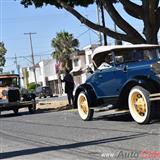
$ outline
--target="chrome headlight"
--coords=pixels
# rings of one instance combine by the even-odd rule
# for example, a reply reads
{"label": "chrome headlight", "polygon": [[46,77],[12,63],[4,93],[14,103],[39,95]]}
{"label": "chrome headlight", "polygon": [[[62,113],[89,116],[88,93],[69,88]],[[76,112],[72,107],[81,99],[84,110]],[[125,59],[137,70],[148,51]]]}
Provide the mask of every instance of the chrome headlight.
{"label": "chrome headlight", "polygon": [[3,96],[7,96],[8,95],[8,91],[7,90],[3,90],[2,93]]}

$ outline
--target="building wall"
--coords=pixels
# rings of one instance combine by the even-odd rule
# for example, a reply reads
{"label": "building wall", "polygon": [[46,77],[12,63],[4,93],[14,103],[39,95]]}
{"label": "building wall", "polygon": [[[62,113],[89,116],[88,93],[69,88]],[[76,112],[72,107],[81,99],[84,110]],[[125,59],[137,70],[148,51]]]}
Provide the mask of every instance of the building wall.
{"label": "building wall", "polygon": [[[40,62],[39,63],[36,68],[36,73],[37,83],[43,86],[45,86],[49,85],[52,89],[53,93],[58,94],[57,91],[57,84],[58,86],[57,82],[58,80],[55,67],[56,63],[56,60],[54,59],[47,59],[49,60],[44,60]],[[28,83],[30,83],[35,82],[33,70],[30,66],[30,68],[27,68],[28,76]]]}

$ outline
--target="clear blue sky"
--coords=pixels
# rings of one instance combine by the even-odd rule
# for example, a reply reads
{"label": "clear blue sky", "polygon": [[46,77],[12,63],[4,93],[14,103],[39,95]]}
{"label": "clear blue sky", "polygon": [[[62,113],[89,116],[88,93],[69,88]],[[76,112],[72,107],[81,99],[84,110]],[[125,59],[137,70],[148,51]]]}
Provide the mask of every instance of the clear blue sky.
{"label": "clear blue sky", "polygon": [[[48,6],[41,8],[37,9],[33,6],[28,8],[24,8],[20,3],[19,0],[16,1],[12,0],[0,0],[0,23],[1,21],[0,30],[0,41],[3,41],[7,50],[6,58],[7,58],[6,66],[4,67],[4,71],[16,70],[15,67],[14,60],[9,58],[15,56],[16,53],[17,57],[22,56],[27,56],[31,55],[30,45],[29,40],[29,36],[23,34],[30,32],[36,32],[37,34],[32,35],[33,47],[35,55],[42,55],[34,58],[36,63],[43,59],[48,58],[52,51],[51,45],[51,41],[56,35],[56,33],[64,30],[68,32],[73,34],[75,38],[78,38],[80,42],[80,50],[91,43],[98,43],[98,38],[97,34],[83,25],[81,25],[79,21],[69,13],[64,10],[59,10],[52,6]],[[96,21],[96,7],[97,6],[93,5],[87,8],[78,8],[79,11],[94,21]],[[32,65],[29,61],[23,58],[18,58],[17,60],[19,65],[22,67],[26,67]],[[131,24],[136,25],[137,29],[141,31],[142,30],[140,22],[125,15],[126,18],[130,20]],[[106,25],[113,29],[113,24],[107,14],[106,16]],[[113,43],[113,39],[108,38],[109,43]],[[123,7],[118,6],[120,10]]]}

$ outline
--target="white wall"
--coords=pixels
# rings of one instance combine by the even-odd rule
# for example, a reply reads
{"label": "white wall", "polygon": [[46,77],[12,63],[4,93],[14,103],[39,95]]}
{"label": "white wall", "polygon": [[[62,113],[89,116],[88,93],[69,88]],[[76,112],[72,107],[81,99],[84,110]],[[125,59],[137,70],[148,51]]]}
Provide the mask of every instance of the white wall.
{"label": "white wall", "polygon": [[55,67],[56,63],[56,60],[54,59],[47,59],[49,60],[44,60],[39,63],[42,77],[42,82],[43,86],[46,86],[46,77],[49,81],[57,79],[56,71]]}
{"label": "white wall", "polygon": [[[55,71],[56,60],[54,59],[47,59],[49,60],[44,60],[40,62],[39,63],[39,67],[36,67],[36,73],[37,83],[40,84],[42,83],[43,86],[46,86],[46,78],[51,81],[52,80],[53,80],[57,79],[56,70]],[[27,69],[29,73],[29,83],[35,82],[33,70],[32,68],[27,68]]]}

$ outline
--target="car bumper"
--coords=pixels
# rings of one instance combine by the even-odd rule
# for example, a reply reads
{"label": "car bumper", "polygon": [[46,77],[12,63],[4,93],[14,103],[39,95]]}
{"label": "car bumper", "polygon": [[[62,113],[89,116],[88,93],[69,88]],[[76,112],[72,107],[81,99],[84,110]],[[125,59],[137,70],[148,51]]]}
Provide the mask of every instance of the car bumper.
{"label": "car bumper", "polygon": [[21,101],[19,102],[1,102],[0,105],[0,111],[3,111],[12,110],[16,108],[25,108],[35,104],[37,103],[34,101]]}

